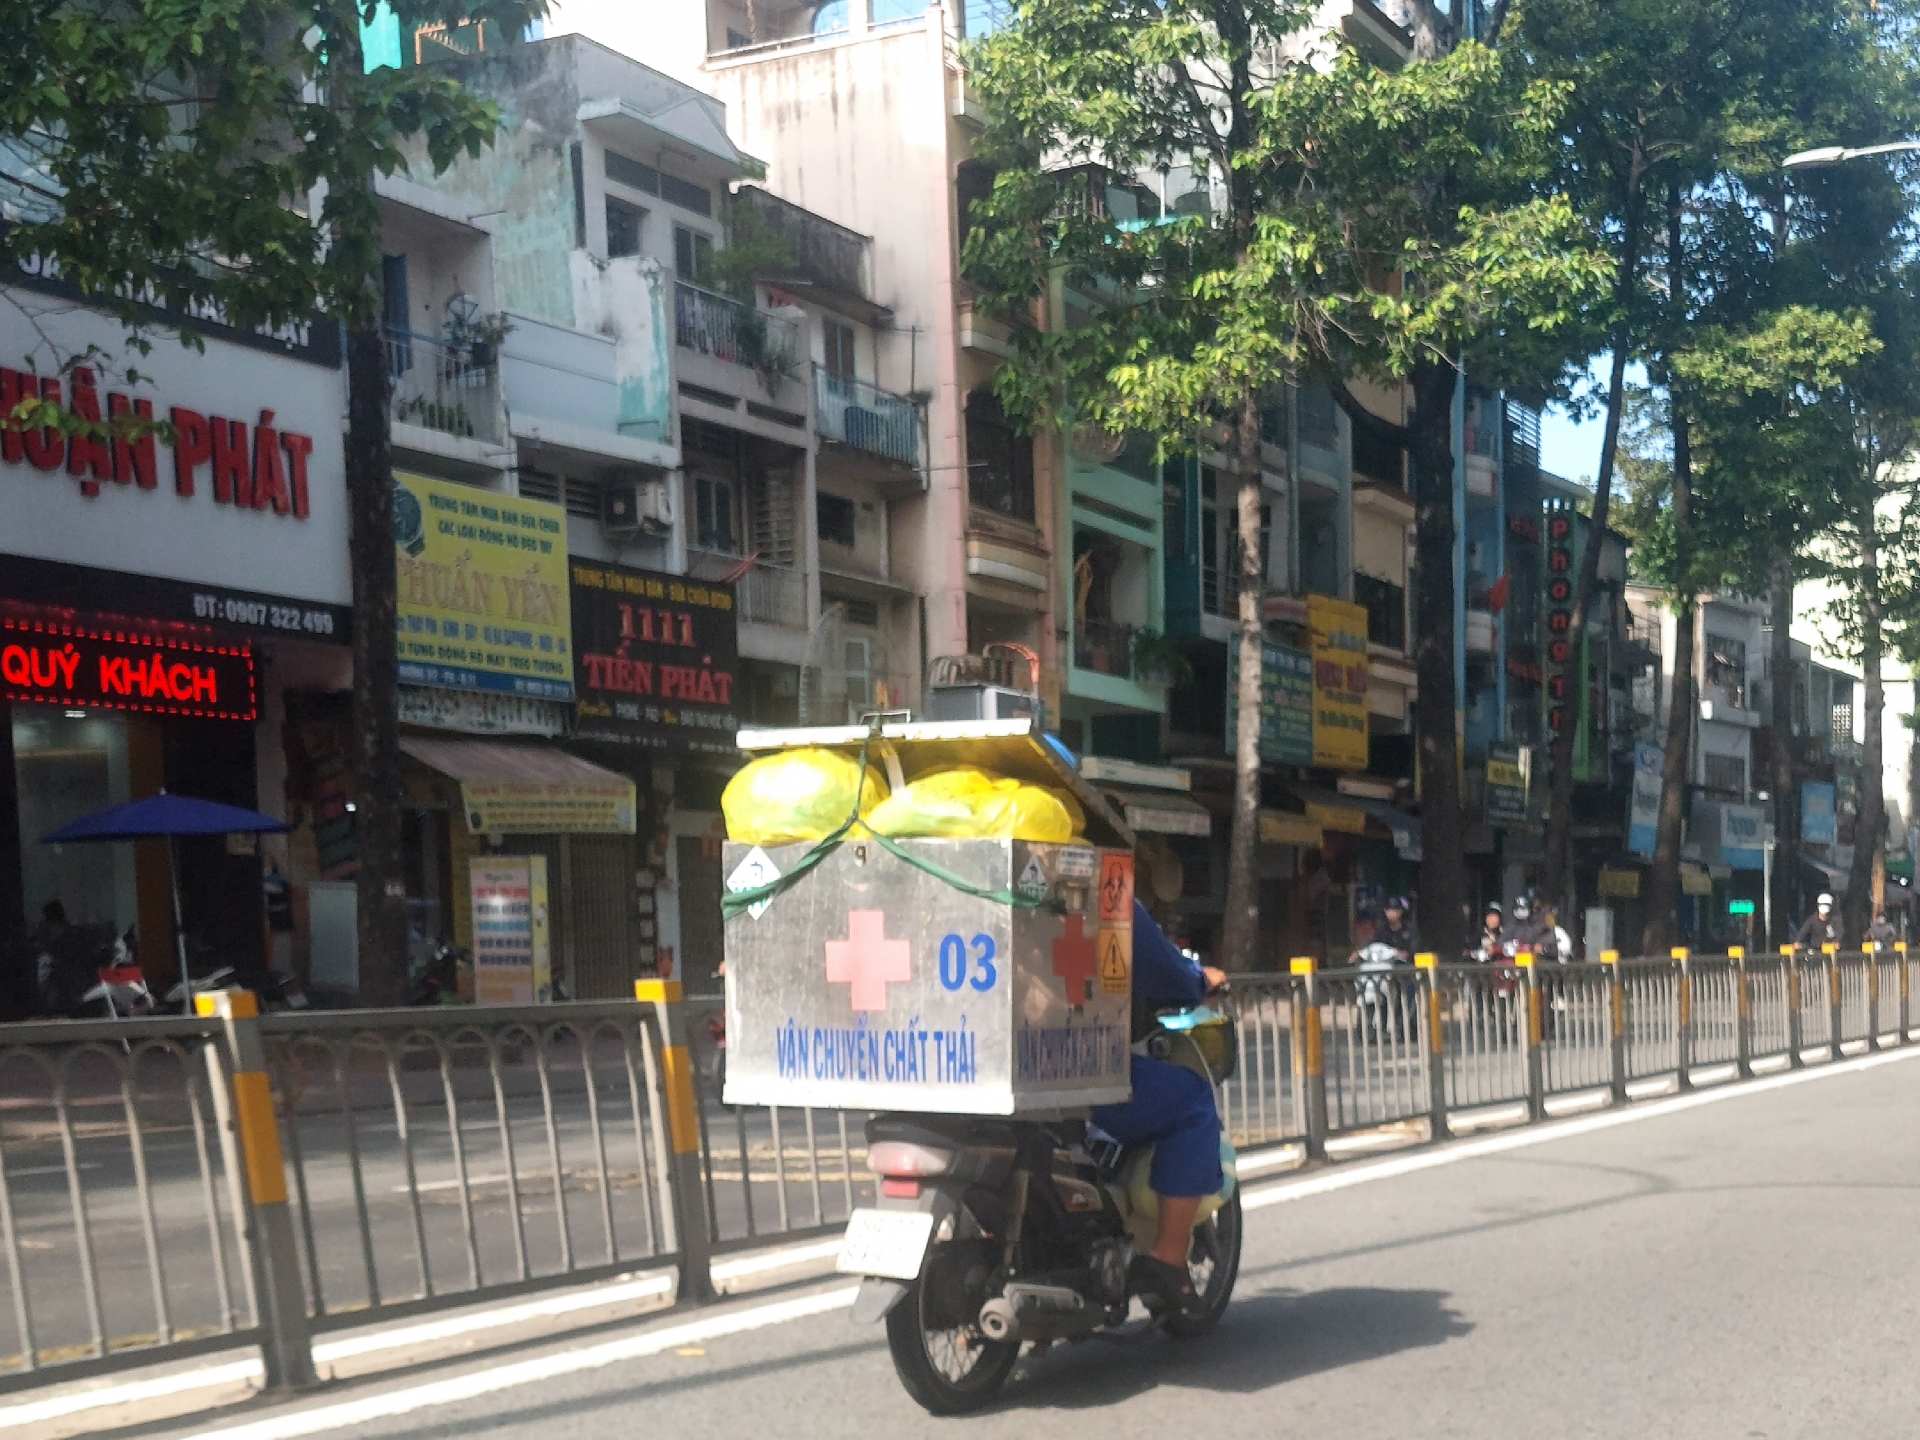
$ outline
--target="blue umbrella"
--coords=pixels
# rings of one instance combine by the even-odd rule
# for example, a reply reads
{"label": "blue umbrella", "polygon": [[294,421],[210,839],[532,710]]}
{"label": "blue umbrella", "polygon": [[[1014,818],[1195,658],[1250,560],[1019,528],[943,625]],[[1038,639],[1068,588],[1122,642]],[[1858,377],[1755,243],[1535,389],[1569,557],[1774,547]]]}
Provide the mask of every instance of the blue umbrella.
{"label": "blue umbrella", "polygon": [[290,829],[286,823],[255,811],[189,796],[169,794],[163,790],[156,795],[115,806],[83,817],[42,837],[42,843],[107,842],[154,838],[168,839],[178,964],[185,994],[184,1006],[190,1014],[193,1003],[193,986],[189,974],[178,889],[178,862],[171,843],[174,836],[199,836],[234,833],[281,833]]}
{"label": "blue umbrella", "polygon": [[237,833],[282,833],[289,829],[286,823],[258,812],[189,796],[161,793],[119,805],[81,818],[43,837],[43,843],[65,843],[81,841],[120,841],[146,838]]}

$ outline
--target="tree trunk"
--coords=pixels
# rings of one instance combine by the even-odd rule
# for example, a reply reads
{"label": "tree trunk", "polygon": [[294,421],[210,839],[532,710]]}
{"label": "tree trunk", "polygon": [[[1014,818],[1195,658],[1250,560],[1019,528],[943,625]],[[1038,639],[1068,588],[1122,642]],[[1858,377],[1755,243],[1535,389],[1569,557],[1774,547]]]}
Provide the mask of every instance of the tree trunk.
{"label": "tree trunk", "polygon": [[[1678,943],[1678,913],[1682,892],[1680,869],[1697,702],[1694,673],[1697,596],[1691,542],[1691,447],[1686,399],[1669,368],[1667,379],[1672,444],[1672,520],[1674,531],[1674,585],[1678,609],[1661,797],[1642,948],[1645,954],[1659,956]],[[1681,206],[1678,188],[1669,188],[1666,223],[1669,319],[1677,326],[1687,315]]]}
{"label": "tree trunk", "polygon": [[1773,678],[1769,724],[1771,810],[1775,840],[1771,893],[1772,927],[1766,938],[1770,948],[1791,939],[1800,910],[1798,894],[1800,847],[1799,798],[1792,753],[1794,685],[1795,675],[1790,637],[1795,581],[1791,548],[1778,546],[1772,558],[1770,582],[1771,640],[1770,666]]}
{"label": "tree trunk", "polygon": [[383,334],[377,320],[370,316],[350,323],[347,333],[348,419],[345,454],[354,612],[352,708],[357,805],[359,1000],[367,1005],[399,1005],[407,999],[406,915],[400,839],[400,777],[397,712],[396,574],[394,549],[388,366]]}
{"label": "tree trunk", "polygon": [[1421,888],[1418,920],[1430,950],[1450,961],[1463,954],[1468,936],[1464,908],[1468,901],[1461,821],[1460,772],[1455,661],[1456,589],[1453,485],[1452,410],[1458,375],[1454,366],[1435,358],[1417,364],[1411,377],[1414,407],[1409,426],[1409,452],[1416,509],[1416,669],[1419,683],[1415,711],[1422,826]]}
{"label": "tree trunk", "polygon": [[1875,488],[1869,483],[1860,508],[1857,576],[1864,706],[1854,850],[1842,906],[1845,942],[1857,946],[1864,940],[1872,911],[1875,864],[1884,843],[1886,825],[1883,765],[1883,720],[1884,700],[1881,583],[1875,510]]}
{"label": "tree trunk", "polygon": [[[1573,653],[1572,668],[1579,686],[1587,685],[1582,643],[1597,582],[1598,564],[1610,515],[1611,490],[1623,413],[1625,369],[1632,340],[1631,320],[1641,249],[1640,171],[1637,164],[1630,170],[1629,189],[1614,294],[1619,313],[1613,332],[1607,407],[1588,536],[1578,573],[1568,638]],[[1541,890],[1547,902],[1568,914],[1570,845],[1575,725],[1564,725],[1551,742],[1549,768],[1551,780],[1546,816]],[[1571,711],[1576,717],[1583,707],[1574,706]]]}
{"label": "tree trunk", "polygon": [[[406,913],[400,837],[401,780],[398,749],[396,587],[391,458],[390,372],[381,319],[377,203],[371,171],[359,170],[329,176],[330,202],[336,214],[352,218],[334,238],[337,252],[358,266],[356,290],[343,299],[348,389],[344,466],[349,516],[349,554],[353,605],[352,760],[356,812],[358,999],[364,1005],[402,1005],[407,999]],[[334,107],[345,110],[364,104],[365,75],[357,9],[332,12],[335,25],[325,41],[330,57],[328,90]]]}
{"label": "tree trunk", "polygon": [[1260,469],[1258,391],[1249,385],[1241,396],[1236,425],[1236,459],[1240,481],[1237,494],[1237,632],[1238,660],[1237,721],[1234,739],[1235,783],[1222,944],[1216,963],[1232,973],[1258,969],[1259,900],[1255,861],[1261,781],[1260,740],[1264,629],[1260,608],[1265,588],[1261,535],[1261,513],[1264,496]]}
{"label": "tree trunk", "polygon": [[1696,600],[1690,588],[1679,595],[1660,801],[1655,848],[1649,876],[1646,920],[1641,946],[1643,955],[1662,956],[1679,941],[1677,912],[1681,901],[1680,866],[1696,697],[1694,683]]}

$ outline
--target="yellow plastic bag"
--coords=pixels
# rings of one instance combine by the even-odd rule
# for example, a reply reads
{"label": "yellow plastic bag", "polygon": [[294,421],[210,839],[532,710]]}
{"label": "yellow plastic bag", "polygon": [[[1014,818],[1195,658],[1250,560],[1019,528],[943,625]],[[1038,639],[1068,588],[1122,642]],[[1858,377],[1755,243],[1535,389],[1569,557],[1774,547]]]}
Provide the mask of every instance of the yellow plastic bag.
{"label": "yellow plastic bag", "polygon": [[1010,838],[1063,844],[1071,839],[1075,828],[1066,807],[1054,792],[974,767],[954,766],[924,773],[893,794],[865,818],[874,832],[896,838]]}
{"label": "yellow plastic bag", "polygon": [[[721,801],[729,838],[743,843],[773,845],[822,839],[840,827],[853,810],[860,781],[859,759],[824,748],[808,747],[763,756],[747,764],[727,782]],[[884,774],[869,764],[862,794],[863,814],[870,814],[889,794]]]}

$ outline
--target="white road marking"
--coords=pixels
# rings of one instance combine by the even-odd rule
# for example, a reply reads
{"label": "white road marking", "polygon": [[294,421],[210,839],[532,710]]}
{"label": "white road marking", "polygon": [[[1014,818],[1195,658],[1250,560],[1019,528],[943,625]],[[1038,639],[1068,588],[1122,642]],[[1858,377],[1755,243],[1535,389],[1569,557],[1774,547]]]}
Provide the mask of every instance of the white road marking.
{"label": "white road marking", "polygon": [[[200,1432],[189,1440],[291,1440],[619,1362],[710,1339],[754,1330],[850,1306],[857,1287],[845,1287],[813,1295],[753,1306],[568,1353],[543,1357],[361,1399],[278,1415],[235,1427]],[[1712,1104],[1920,1057],[1920,1045],[1773,1074],[1711,1090],[1695,1091],[1386,1158],[1242,1190],[1243,1209],[1255,1210],[1489,1155],[1523,1149]],[[608,1304],[628,1294],[660,1293],[671,1282],[658,1274],[632,1282],[317,1344],[314,1358],[321,1361]],[[249,1359],[0,1408],[0,1430],[98,1407],[136,1402],[256,1378],[261,1364]],[[716,1276],[754,1273],[836,1253],[840,1242],[835,1238],[715,1263]]]}
{"label": "white road marking", "polygon": [[541,1356],[407,1388],[280,1414],[226,1428],[199,1432],[190,1440],[290,1440],[349,1428],[628,1361],[644,1358],[685,1346],[819,1315],[851,1306],[858,1287],[846,1286],[824,1292],[713,1316],[597,1344],[583,1349]]}
{"label": "white road marking", "polygon": [[1827,1063],[1807,1069],[1778,1073],[1713,1089],[1685,1093],[1608,1110],[1445,1145],[1394,1158],[1365,1162],[1243,1192],[1242,1209],[1258,1209],[1478,1158],[1549,1143],[1725,1101],[1859,1071],[1920,1056],[1920,1046]]}

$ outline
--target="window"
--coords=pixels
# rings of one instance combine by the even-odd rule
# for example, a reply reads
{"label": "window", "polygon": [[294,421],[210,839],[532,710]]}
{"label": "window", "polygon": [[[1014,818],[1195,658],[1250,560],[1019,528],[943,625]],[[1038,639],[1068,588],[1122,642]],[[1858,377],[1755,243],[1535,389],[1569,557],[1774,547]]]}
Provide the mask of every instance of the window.
{"label": "window", "polygon": [[1029,437],[1017,433],[990,389],[980,388],[969,396],[966,414],[969,497],[973,506],[1031,523],[1035,515],[1032,444]]}
{"label": "window", "polygon": [[737,491],[733,480],[702,473],[694,478],[695,498],[696,547],[706,551],[730,554],[739,554],[739,534],[737,520]]}
{"label": "window", "polygon": [[[1203,465],[1201,474],[1200,547],[1202,608],[1205,613],[1228,616],[1236,614],[1240,575],[1241,553],[1239,543],[1238,485],[1234,478]],[[1272,505],[1264,502],[1261,508],[1260,571],[1263,578],[1269,575],[1272,531]]]}
{"label": "window", "polygon": [[1406,604],[1404,587],[1357,571],[1354,576],[1354,600],[1368,611],[1368,641],[1404,652],[1406,636]]}
{"label": "window", "polygon": [[1709,791],[1739,799],[1745,798],[1747,783],[1747,761],[1743,756],[1707,753],[1702,757],[1705,788]]}
{"label": "window", "polygon": [[854,353],[855,332],[851,326],[837,320],[827,319],[824,323],[824,364],[829,390],[836,395],[846,396],[851,393],[856,373]]}
{"label": "window", "polygon": [[1367,427],[1355,427],[1352,433],[1352,468],[1356,479],[1370,480],[1400,490],[1405,488],[1404,448],[1400,443]]}
{"label": "window", "polygon": [[608,258],[618,258],[638,255],[641,251],[643,228],[646,211],[609,196],[605,201]]}
{"label": "window", "polygon": [[1717,700],[1735,709],[1747,709],[1747,653],[1745,642],[1707,632],[1703,682],[1710,692],[1708,698]]}
{"label": "window", "polygon": [[990,165],[969,159],[958,167],[956,182],[956,209],[959,231],[959,243],[963,247],[968,234],[973,227],[975,207],[989,198],[992,192],[995,172]]}
{"label": "window", "polygon": [[387,332],[389,374],[396,376],[408,373],[412,369],[411,320],[408,287],[408,271],[406,255],[388,255],[382,256],[382,319]]}
{"label": "window", "polygon": [[1325,384],[1312,384],[1299,389],[1297,399],[1300,440],[1304,444],[1327,450],[1337,450],[1339,441],[1338,410],[1330,389]]}
{"label": "window", "polygon": [[853,500],[819,491],[816,498],[817,527],[820,540],[851,549],[856,543],[857,505]]}
{"label": "window", "polygon": [[604,172],[609,179],[703,216],[712,216],[712,194],[706,186],[680,178],[615,151],[607,150],[604,154]]}
{"label": "window", "polygon": [[694,284],[707,284],[712,270],[713,240],[708,234],[677,224],[674,228],[674,246],[675,266],[679,279]]}

